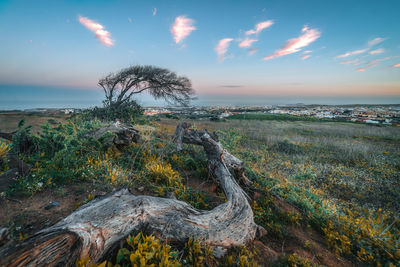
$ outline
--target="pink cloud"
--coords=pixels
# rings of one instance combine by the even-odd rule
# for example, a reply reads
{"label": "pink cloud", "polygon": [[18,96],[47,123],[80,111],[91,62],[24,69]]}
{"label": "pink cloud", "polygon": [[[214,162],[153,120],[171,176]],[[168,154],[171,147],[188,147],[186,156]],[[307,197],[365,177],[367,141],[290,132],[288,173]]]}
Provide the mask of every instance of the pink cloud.
{"label": "pink cloud", "polygon": [[307,59],[312,56],[310,55],[305,55],[300,58],[303,60]]}
{"label": "pink cloud", "polygon": [[217,53],[218,57],[218,61],[221,62],[225,59],[225,53],[226,53],[229,46],[229,43],[234,39],[230,38],[223,38],[225,39],[221,39],[218,44],[215,48],[215,50]]}
{"label": "pink cloud", "polygon": [[267,20],[259,23],[255,25],[255,29],[250,30],[246,31],[245,35],[251,35],[260,33],[262,30],[267,28],[273,25],[275,23],[271,20]]}
{"label": "pink cloud", "polygon": [[378,44],[386,40],[387,39],[383,38],[377,37],[379,38],[376,38],[372,40],[371,39],[368,43],[369,46],[373,46]]}
{"label": "pink cloud", "polygon": [[337,56],[336,58],[342,58],[349,57],[349,56],[361,54],[366,52],[370,49],[362,49],[358,50],[347,52],[343,54]]}
{"label": "pink cloud", "polygon": [[369,61],[365,64],[370,65],[372,65],[378,63],[382,61],[385,61],[391,59],[391,57],[384,57],[386,58],[381,58]]}
{"label": "pink cloud", "polygon": [[392,58],[393,57],[384,57],[386,58],[382,58],[369,61],[365,63],[365,67],[357,69],[357,71],[359,71],[363,72],[367,69],[374,67],[376,67],[377,66],[379,62],[388,60]]}
{"label": "pink cloud", "polygon": [[180,42],[188,36],[193,31],[197,29],[193,26],[194,20],[191,19],[184,16],[179,16],[175,18],[175,22],[171,28],[171,32],[176,43]]}
{"label": "pink cloud", "polygon": [[307,54],[312,53],[312,50],[307,50],[303,52],[303,54]]}
{"label": "pink cloud", "polygon": [[356,59],[354,60],[349,60],[340,62],[340,64],[349,64],[358,65],[360,64],[360,60]]}
{"label": "pink cloud", "polygon": [[98,23],[93,21],[88,18],[79,16],[79,22],[83,25],[90,30],[95,33],[96,36],[100,41],[102,43],[105,45],[110,47],[114,45],[114,41],[110,38],[112,36],[111,35],[108,31],[104,30],[104,26]]}
{"label": "pink cloud", "polygon": [[369,51],[369,54],[373,54],[372,55],[376,54],[380,54],[384,52],[384,49],[382,48],[380,48],[375,50]]}
{"label": "pink cloud", "polygon": [[318,39],[319,38],[321,34],[318,30],[314,29],[309,29],[306,25],[302,30],[303,34],[299,37],[288,40],[282,48],[276,51],[272,54],[268,56],[264,57],[264,60],[268,60],[272,59],[276,57],[279,57],[290,54],[295,53],[301,50],[302,48],[307,46]]}
{"label": "pink cloud", "polygon": [[157,12],[157,8],[154,8],[152,13],[153,15],[154,16],[155,16]]}
{"label": "pink cloud", "polygon": [[253,55],[254,54],[260,49],[258,48],[252,48],[247,51],[249,51],[249,55]]}
{"label": "pink cloud", "polygon": [[253,42],[257,42],[259,40],[253,39],[245,38],[247,39],[245,39],[239,43],[239,47],[249,47],[251,46]]}
{"label": "pink cloud", "polygon": [[394,68],[399,68],[400,66],[400,62],[399,64],[395,64],[390,67]]}

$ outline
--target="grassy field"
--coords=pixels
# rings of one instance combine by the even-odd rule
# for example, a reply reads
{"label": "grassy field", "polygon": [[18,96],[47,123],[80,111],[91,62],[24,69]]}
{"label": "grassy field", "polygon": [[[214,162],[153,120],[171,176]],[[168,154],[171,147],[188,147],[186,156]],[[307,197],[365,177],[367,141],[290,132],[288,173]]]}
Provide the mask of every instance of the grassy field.
{"label": "grassy field", "polygon": [[40,125],[41,125],[49,121],[53,122],[64,122],[68,115],[61,114],[59,115],[44,114],[32,113],[4,113],[0,115],[0,132],[12,132],[18,129],[18,122],[23,119],[25,120],[27,125],[33,125],[32,131],[35,132],[40,131]]}
{"label": "grassy field", "polygon": [[[252,266],[251,264],[278,266],[315,266],[319,264],[327,266],[395,266],[400,264],[400,174],[400,127],[378,127],[369,125],[321,121],[260,120],[229,120],[225,122],[191,121],[195,128],[217,132],[225,148],[245,162],[247,175],[257,189],[256,193],[248,188],[256,221],[268,231],[268,235],[243,248],[233,248],[223,260],[208,259],[209,266],[222,265]],[[194,146],[185,146],[186,150],[179,154],[171,141],[176,125],[181,121],[169,119],[151,120],[141,119],[141,123],[135,125],[142,137],[139,143],[120,150],[81,137],[87,132],[101,126],[101,121],[67,120],[57,126],[35,127],[43,132],[35,138],[36,149],[29,154],[20,154],[21,158],[35,166],[30,175],[21,179],[3,195],[6,206],[0,214],[0,224],[11,226],[15,237],[23,238],[41,228],[34,218],[50,218],[50,224],[56,221],[50,213],[42,214],[43,196],[58,198],[62,205],[54,211],[55,216],[64,216],[83,203],[90,201],[95,195],[110,192],[114,187],[126,186],[136,193],[163,197],[171,191],[180,199],[200,209],[210,209],[226,200],[221,190],[207,177],[206,158],[201,148]],[[207,254],[206,248],[196,247],[197,256],[203,260]],[[19,122],[8,119],[9,126]],[[38,118],[31,122],[43,123]],[[67,198],[70,193],[75,198]],[[186,247],[196,246],[192,243]],[[30,208],[26,211],[27,202]]]}
{"label": "grassy field", "polygon": [[[245,161],[248,168],[248,175],[264,190],[272,192],[297,207],[306,216],[306,221],[323,234],[331,249],[339,254],[355,257],[364,264],[398,263],[400,256],[399,252],[400,226],[399,214],[400,208],[400,127],[376,127],[368,125],[333,122],[302,122],[280,121],[233,120],[226,122],[192,122],[199,128],[205,128],[219,132],[225,145],[232,153]],[[266,227],[269,232],[281,234],[281,229],[267,220]],[[175,122],[166,121],[161,123],[170,129],[174,128]]]}
{"label": "grassy field", "polygon": [[306,116],[297,116],[286,114],[280,114],[260,113],[250,113],[246,114],[236,114],[228,117],[228,119],[239,120],[258,120],[265,121],[263,120],[276,121],[328,121],[333,121],[330,119],[322,119]]}

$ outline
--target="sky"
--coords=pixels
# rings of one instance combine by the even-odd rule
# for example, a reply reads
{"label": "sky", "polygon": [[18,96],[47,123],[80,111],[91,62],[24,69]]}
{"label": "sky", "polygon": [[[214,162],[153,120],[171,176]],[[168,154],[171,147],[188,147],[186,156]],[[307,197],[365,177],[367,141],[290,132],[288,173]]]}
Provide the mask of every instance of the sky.
{"label": "sky", "polygon": [[[40,0],[10,1],[0,0],[0,109],[67,106],[80,107],[100,105],[104,95],[97,83],[100,78],[107,74],[132,65],[154,65],[167,68],[191,79],[198,99],[192,103],[198,105],[223,105],[314,103],[319,104],[384,103],[400,104],[400,0],[350,1],[333,0],[217,1],[138,1]],[[144,105],[163,104],[144,94],[138,97],[138,101]]]}

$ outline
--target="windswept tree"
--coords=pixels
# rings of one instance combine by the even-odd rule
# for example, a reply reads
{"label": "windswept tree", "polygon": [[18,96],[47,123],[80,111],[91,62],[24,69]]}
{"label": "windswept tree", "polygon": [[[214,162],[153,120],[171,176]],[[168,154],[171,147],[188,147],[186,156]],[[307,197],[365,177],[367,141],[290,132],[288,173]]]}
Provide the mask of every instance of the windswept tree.
{"label": "windswept tree", "polygon": [[100,79],[98,84],[102,87],[105,93],[106,99],[104,103],[107,107],[117,108],[132,100],[130,99],[135,95],[146,91],[156,99],[163,99],[168,102],[183,105],[188,105],[194,93],[190,80],[186,77],[177,75],[176,73],[164,68],[161,68],[149,65],[143,66],[137,65],[123,69],[116,73],[112,73]]}

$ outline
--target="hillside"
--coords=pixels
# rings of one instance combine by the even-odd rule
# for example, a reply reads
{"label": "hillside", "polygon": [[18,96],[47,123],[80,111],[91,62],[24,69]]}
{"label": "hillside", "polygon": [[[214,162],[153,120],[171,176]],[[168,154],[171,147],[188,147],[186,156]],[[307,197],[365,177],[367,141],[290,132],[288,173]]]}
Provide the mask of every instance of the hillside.
{"label": "hillside", "polygon": [[[185,243],[168,242],[171,247],[167,249],[168,240],[158,240],[158,233],[125,233],[137,236],[134,243],[131,239],[106,260],[113,263],[129,263],[134,254],[138,261],[144,257],[150,262],[157,263],[157,251],[163,251],[169,265],[248,266],[363,266],[367,265],[394,266],[400,263],[400,222],[399,218],[400,204],[400,128],[333,122],[305,121],[283,121],[231,120],[226,122],[190,121],[195,129],[215,131],[225,149],[244,162],[245,174],[251,181],[251,185],[240,184],[247,194],[254,214],[254,221],[268,232],[243,247],[233,247],[222,257],[213,256],[212,247],[202,245],[202,240],[189,240]],[[86,121],[79,117],[58,119],[63,123],[38,126],[43,120],[29,118],[27,124],[17,128],[20,117],[7,118],[7,126],[1,122],[0,132],[18,130],[19,141],[25,135],[32,136],[34,145],[32,149],[19,153],[19,158],[33,166],[29,175],[20,178],[1,195],[0,227],[7,227],[11,242],[22,243],[36,232],[54,224],[81,206],[118,189],[127,188],[135,195],[146,195],[166,198],[172,195],[200,210],[210,210],[226,201],[226,196],[208,173],[206,155],[200,146],[184,145],[183,152],[178,152],[172,140],[179,120],[149,118],[145,117],[135,120],[132,126],[140,132],[140,140],[123,148],[112,147],[106,142],[86,138],[85,134],[106,125],[99,121]],[[18,147],[17,140],[12,144],[2,140],[4,152],[8,146],[14,150]],[[9,169],[4,159],[0,172]],[[84,258],[76,264],[80,266],[87,266]],[[146,258],[147,249],[154,252],[151,257]],[[33,124],[34,130],[31,134],[28,124]],[[157,239],[144,237],[153,234]]]}

